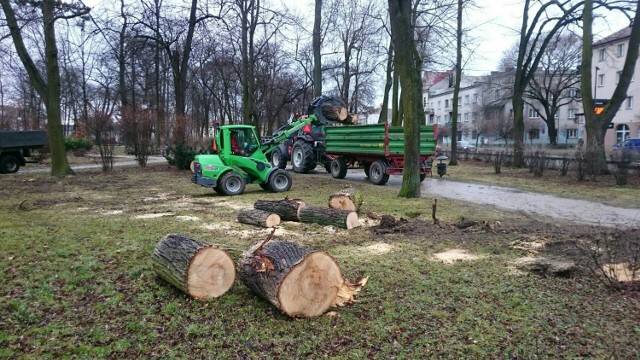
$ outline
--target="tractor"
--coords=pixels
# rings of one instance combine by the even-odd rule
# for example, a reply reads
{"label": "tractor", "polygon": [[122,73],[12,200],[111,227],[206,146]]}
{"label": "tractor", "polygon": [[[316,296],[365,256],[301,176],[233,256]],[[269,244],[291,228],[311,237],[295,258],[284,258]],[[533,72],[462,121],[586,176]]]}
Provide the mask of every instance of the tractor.
{"label": "tractor", "polygon": [[282,192],[288,191],[291,187],[292,181],[291,175],[284,170],[272,166],[265,156],[253,126],[245,125],[228,125],[217,127],[212,146],[214,154],[202,155],[197,155],[191,164],[192,176],[192,182],[202,186],[209,187],[219,194],[230,196],[243,194],[245,185],[251,183],[258,183],[265,191]]}

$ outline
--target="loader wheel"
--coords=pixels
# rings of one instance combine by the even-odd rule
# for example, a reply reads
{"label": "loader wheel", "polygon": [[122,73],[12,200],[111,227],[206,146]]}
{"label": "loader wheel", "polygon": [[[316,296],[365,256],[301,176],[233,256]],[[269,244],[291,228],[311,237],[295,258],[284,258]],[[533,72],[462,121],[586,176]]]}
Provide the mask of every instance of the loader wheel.
{"label": "loader wheel", "polygon": [[370,166],[369,173],[369,177],[372,183],[378,185],[384,185],[388,182],[389,178],[389,174],[386,173],[387,165],[385,161],[379,160],[375,160]]}
{"label": "loader wheel", "polygon": [[303,141],[297,141],[294,145],[292,151],[292,164],[294,172],[299,173],[307,173],[315,168],[316,164],[313,154],[313,149],[311,145]]}
{"label": "loader wheel", "polygon": [[17,157],[13,155],[5,155],[0,158],[0,173],[15,173],[19,170],[20,166],[20,163]]}
{"label": "loader wheel", "polygon": [[347,173],[347,166],[344,158],[343,157],[339,157],[331,161],[330,165],[331,169],[331,174],[334,178],[339,179],[344,179]]}
{"label": "loader wheel", "polygon": [[271,156],[271,162],[272,164],[275,168],[284,169],[286,168],[287,163],[286,159],[281,152],[279,148],[277,148],[272,151]]}
{"label": "loader wheel", "polygon": [[276,169],[271,175],[270,174],[268,183],[271,191],[276,192],[284,192],[290,190],[292,183],[292,179],[290,174],[284,170],[280,169]]}
{"label": "loader wheel", "polygon": [[228,196],[232,196],[242,194],[245,188],[245,183],[242,177],[236,173],[231,171],[224,174],[220,179],[219,187],[222,192],[223,193]]}

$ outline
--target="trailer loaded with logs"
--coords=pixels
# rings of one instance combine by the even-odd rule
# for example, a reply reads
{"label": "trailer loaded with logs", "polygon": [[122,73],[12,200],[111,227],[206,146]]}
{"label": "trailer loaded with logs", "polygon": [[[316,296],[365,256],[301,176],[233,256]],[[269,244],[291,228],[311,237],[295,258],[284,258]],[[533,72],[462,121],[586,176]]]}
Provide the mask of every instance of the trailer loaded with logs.
{"label": "trailer loaded with logs", "polygon": [[[265,151],[273,166],[284,169],[287,161],[291,160],[293,171],[297,173],[307,173],[321,165],[336,178],[344,178],[349,168],[361,167],[373,184],[386,185],[390,175],[401,174],[404,168],[404,128],[400,126],[391,126],[387,123],[370,125],[355,125],[357,119],[353,114],[349,114],[343,102],[339,99],[323,96],[313,101],[306,116],[292,123],[290,130],[285,131],[281,128],[271,137],[263,139],[263,143],[272,146]],[[435,129],[434,125],[420,126],[420,139],[419,156],[421,181],[431,174],[431,165],[435,156],[436,140],[434,135]]]}

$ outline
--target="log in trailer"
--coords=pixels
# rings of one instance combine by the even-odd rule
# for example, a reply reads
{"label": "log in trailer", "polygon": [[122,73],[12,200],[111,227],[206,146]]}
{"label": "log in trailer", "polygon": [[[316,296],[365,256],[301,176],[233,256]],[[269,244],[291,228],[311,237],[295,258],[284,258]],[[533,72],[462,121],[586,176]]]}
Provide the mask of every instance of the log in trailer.
{"label": "log in trailer", "polygon": [[32,150],[41,149],[47,144],[47,140],[46,131],[0,131],[0,174],[11,173],[15,173],[19,170],[20,166],[25,166],[27,162],[36,162],[26,159],[32,156]]}

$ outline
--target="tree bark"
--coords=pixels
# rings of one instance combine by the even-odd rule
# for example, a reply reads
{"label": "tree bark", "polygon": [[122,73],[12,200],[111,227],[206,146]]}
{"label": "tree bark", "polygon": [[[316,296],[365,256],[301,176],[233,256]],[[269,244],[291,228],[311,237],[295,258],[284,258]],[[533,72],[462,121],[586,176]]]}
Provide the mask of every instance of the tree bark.
{"label": "tree bark", "polygon": [[342,122],[346,120],[348,116],[348,111],[346,107],[331,105],[333,104],[323,104],[321,110],[323,116],[329,120],[340,122]]}
{"label": "tree bark", "polygon": [[402,107],[404,131],[404,166],[402,186],[399,193],[399,197],[415,198],[420,197],[419,160],[420,133],[419,129],[420,125],[425,123],[424,110],[422,106],[422,96],[421,59],[417,50],[413,35],[413,27],[411,23],[411,0],[388,0],[392,36],[397,62],[396,62],[402,90]]}
{"label": "tree bark", "polygon": [[345,188],[329,196],[328,204],[330,208],[353,211],[358,212],[362,204],[363,200],[362,194],[354,188]]}
{"label": "tree bark", "polygon": [[266,200],[257,200],[254,204],[255,209],[261,210],[279,215],[282,221],[292,221],[299,222],[300,220],[299,214],[301,209],[307,205],[303,201],[299,200],[293,200],[285,199],[283,200],[270,201]]}
{"label": "tree bark", "polygon": [[358,217],[357,213],[353,211],[328,208],[321,208],[305,206],[306,207],[301,208],[299,212],[300,222],[307,223],[314,223],[322,225],[330,225],[342,228],[350,229],[359,226]]}
{"label": "tree bark", "polygon": [[332,306],[340,306],[352,302],[355,294],[366,284],[366,279],[355,284],[351,284],[343,278],[339,267],[335,260],[325,252],[315,250],[288,242],[268,241],[255,244],[243,254],[237,264],[238,275],[241,281],[254,292],[270,302],[288,316],[295,317],[316,317],[321,315]]}
{"label": "tree bark", "polygon": [[247,224],[259,226],[267,228],[276,226],[280,224],[280,216],[276,214],[261,210],[255,209],[242,209],[238,211],[237,218],[239,222]]}
{"label": "tree bark", "polygon": [[389,104],[389,93],[393,84],[393,44],[391,40],[390,42],[387,54],[387,58],[386,79],[380,115],[377,123],[383,123],[388,122]]}
{"label": "tree bark", "polygon": [[159,241],[152,255],[153,267],[156,274],[185,293],[197,299],[216,298],[227,292],[233,284],[235,277],[235,270],[233,260],[225,251],[217,247],[180,234],[168,234]]}
{"label": "tree bark", "polygon": [[452,131],[451,154],[449,165],[454,166],[458,165],[457,145],[459,110],[459,98],[462,70],[462,14],[463,0],[458,0],[457,17],[457,30],[456,53],[455,83],[454,88],[452,106],[453,106],[452,119]]}
{"label": "tree bark", "polygon": [[313,48],[314,65],[313,72],[314,96],[318,97],[322,95],[322,78],[321,55],[321,49],[322,43],[321,30],[322,8],[322,0],[315,0],[314,23],[312,44]]}

